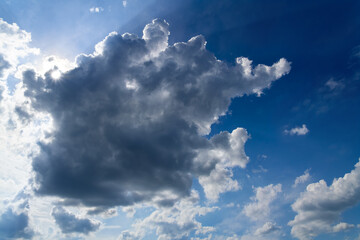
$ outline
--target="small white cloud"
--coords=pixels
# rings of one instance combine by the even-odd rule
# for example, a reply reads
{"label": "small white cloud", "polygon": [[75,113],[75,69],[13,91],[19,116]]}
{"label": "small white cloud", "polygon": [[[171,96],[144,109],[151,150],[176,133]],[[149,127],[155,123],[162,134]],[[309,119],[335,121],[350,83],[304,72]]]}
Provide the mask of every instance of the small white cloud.
{"label": "small white cloud", "polygon": [[105,10],[101,7],[93,7],[88,10],[92,13],[98,13],[103,11]]}
{"label": "small white cloud", "polygon": [[288,135],[305,135],[310,132],[309,131],[309,130],[305,124],[303,124],[302,127],[296,127],[289,130],[285,130],[284,133]]}
{"label": "small white cloud", "polygon": [[231,208],[235,206],[235,204],[233,202],[228,204],[224,207]]}
{"label": "small white cloud", "polygon": [[260,164],[258,169],[253,169],[252,172],[256,174],[259,173],[264,173],[268,172],[268,169],[266,169],[261,165]]}
{"label": "small white cloud", "polygon": [[243,212],[245,215],[255,221],[262,220],[270,215],[270,205],[277,197],[278,193],[282,192],[282,185],[280,184],[275,185],[271,184],[267,186],[255,188],[255,196],[251,199],[254,201],[248,204],[244,207]]}
{"label": "small white cloud", "polygon": [[309,169],[307,169],[304,173],[304,174],[296,178],[294,183],[293,187],[295,187],[299,184],[304,183],[310,179]]}
{"label": "small white cloud", "polygon": [[277,231],[281,228],[279,227],[274,223],[270,222],[266,222],[263,226],[259,228],[255,231],[255,235],[264,235],[269,234],[273,232]]}
{"label": "small white cloud", "polygon": [[339,90],[344,88],[345,87],[343,83],[340,81],[336,81],[332,78],[326,82],[325,85],[327,87],[332,91],[335,90]]}
{"label": "small white cloud", "polygon": [[124,0],[122,3],[124,8],[125,7],[127,6],[127,1]]}
{"label": "small white cloud", "polygon": [[339,232],[351,229],[355,227],[355,225],[353,224],[349,224],[344,222],[340,222],[340,223],[334,226],[333,229],[334,232]]}

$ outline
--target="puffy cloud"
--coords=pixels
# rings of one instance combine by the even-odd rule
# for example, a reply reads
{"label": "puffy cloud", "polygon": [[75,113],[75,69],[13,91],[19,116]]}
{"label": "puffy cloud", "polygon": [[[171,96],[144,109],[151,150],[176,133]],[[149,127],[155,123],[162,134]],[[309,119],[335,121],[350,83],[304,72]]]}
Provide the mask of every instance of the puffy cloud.
{"label": "puffy cloud", "polygon": [[31,166],[31,161],[28,157],[33,151],[37,141],[32,137],[37,134],[39,129],[32,124],[29,125],[29,128],[25,127],[26,122],[25,118],[30,116],[28,111],[24,111],[19,107],[25,100],[23,94],[17,94],[10,91],[15,83],[10,80],[9,74],[13,74],[23,60],[30,55],[39,53],[38,49],[30,47],[31,38],[31,34],[19,28],[15,23],[10,24],[0,18],[0,111],[1,115],[0,124],[0,165],[2,166],[0,170],[0,200],[12,197],[26,185],[30,176]]}
{"label": "puffy cloud", "polygon": [[263,187],[259,187],[254,189],[255,193],[255,196],[251,199],[254,201],[244,206],[243,213],[248,217],[255,221],[263,220],[270,215],[270,204],[275,200],[277,196],[282,190],[282,185],[280,184],[275,185],[271,184],[270,185]]}
{"label": "puffy cloud", "polygon": [[338,232],[343,231],[354,228],[355,226],[354,224],[350,224],[342,222],[340,222],[340,223],[334,226],[333,229],[334,232]]}
{"label": "puffy cloud", "polygon": [[122,233],[119,238],[120,240],[135,239],[143,239],[150,231],[149,230],[155,229],[159,240],[188,239],[189,234],[193,232],[197,235],[202,234],[207,234],[215,230],[213,227],[204,226],[196,220],[196,217],[204,215],[215,210],[215,207],[203,207],[198,204],[199,196],[197,192],[193,190],[190,196],[179,201],[173,206],[169,208],[159,208],[154,211],[146,218],[134,224],[135,231],[129,231],[127,230]]}
{"label": "puffy cloud", "polygon": [[32,238],[33,235],[33,231],[29,228],[28,223],[29,225],[29,218],[26,212],[16,213],[13,209],[9,207],[1,214],[0,219],[0,238],[3,239],[14,239],[21,238],[28,239]]}
{"label": "puffy cloud", "polygon": [[290,135],[306,135],[309,131],[305,124],[303,124],[302,127],[296,127],[289,130],[285,130],[284,133]]}
{"label": "puffy cloud", "polygon": [[[25,111],[30,108],[34,115],[42,113],[51,115],[54,129],[47,141],[39,141],[40,154],[35,157],[32,165],[36,175],[37,193],[65,198],[67,204],[84,204],[88,206],[109,207],[117,205],[127,206],[135,203],[151,201],[161,205],[171,205],[180,198],[189,195],[193,177],[198,177],[210,199],[216,199],[219,194],[225,191],[239,189],[238,183],[231,179],[233,167],[245,167],[248,161],[243,148],[248,136],[244,129],[235,129],[232,133],[224,132],[214,136],[210,140],[202,136],[210,132],[212,124],[222,115],[226,113],[232,98],[254,93],[261,94],[264,89],[269,88],[272,82],[290,71],[290,64],[283,58],[271,66],[259,65],[253,68],[249,59],[238,58],[234,67],[219,60],[205,48],[206,42],[202,36],[197,36],[185,42],[168,45],[168,24],[161,20],[155,20],[144,27],[143,38],[128,33],[121,35],[113,32],[97,45],[93,54],[77,56],[77,67],[60,74],[59,79],[55,80],[50,71],[43,76],[39,75],[33,70],[23,72],[22,90],[27,99],[21,107]],[[210,179],[215,179],[220,183],[210,183]],[[23,114],[24,118],[33,116]]]}
{"label": "puffy cloud", "polygon": [[299,184],[304,183],[310,179],[310,174],[308,168],[304,173],[304,174],[296,178],[294,183],[293,187],[295,187]]}
{"label": "puffy cloud", "polygon": [[266,235],[279,230],[281,228],[279,227],[274,223],[270,222],[266,222],[263,226],[257,229],[256,228],[255,235]]}
{"label": "puffy cloud", "polygon": [[214,202],[219,198],[219,194],[228,191],[235,191],[241,188],[237,181],[232,179],[233,174],[231,168],[236,167],[242,167],[244,169],[249,160],[244,151],[244,145],[248,138],[249,137],[246,130],[242,128],[237,128],[231,133],[223,132],[215,136],[210,140],[213,144],[214,148],[209,151],[201,151],[195,161],[203,162],[205,164],[208,162],[216,162],[216,158],[220,160],[212,170],[209,175],[201,176],[199,178],[199,183],[203,186],[206,197]]}
{"label": "puffy cloud", "polygon": [[19,59],[23,58],[31,54],[39,54],[39,49],[29,47],[29,43],[31,42],[31,34],[25,31],[20,29],[16,23],[10,24],[5,21],[0,17],[0,80],[2,76],[5,80],[9,71],[13,71],[19,62]]}
{"label": "puffy cloud", "polygon": [[340,230],[347,228],[351,225],[341,223],[333,227],[331,225],[337,221],[344,210],[354,206],[360,202],[360,161],[355,165],[355,169],[341,177],[337,179],[334,179],[332,184],[329,187],[324,180],[314,183],[308,185],[306,191],[302,193],[300,197],[292,204],[292,208],[297,214],[293,220],[288,223],[292,228],[291,232],[294,237],[303,240],[307,240],[321,233],[325,233]]}
{"label": "puffy cloud", "polygon": [[62,207],[55,207],[52,212],[52,216],[53,216],[56,222],[56,223],[60,228],[62,232],[63,233],[67,234],[74,233],[82,233],[87,235],[91,232],[97,231],[100,227],[100,223],[86,218],[82,218],[75,216],[75,215],[68,212]]}

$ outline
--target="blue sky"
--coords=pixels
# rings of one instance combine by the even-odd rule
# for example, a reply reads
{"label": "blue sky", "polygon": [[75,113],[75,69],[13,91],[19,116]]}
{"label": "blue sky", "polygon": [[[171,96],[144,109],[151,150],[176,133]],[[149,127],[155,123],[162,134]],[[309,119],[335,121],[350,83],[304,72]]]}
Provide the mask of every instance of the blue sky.
{"label": "blue sky", "polygon": [[0,176],[0,238],[7,239],[220,239],[228,240],[265,239],[360,239],[360,149],[360,74],[360,3],[354,0],[338,1],[229,1],[169,1],[161,0],[43,1],[7,0],[0,3],[0,110],[2,114],[0,160],[3,167]]}

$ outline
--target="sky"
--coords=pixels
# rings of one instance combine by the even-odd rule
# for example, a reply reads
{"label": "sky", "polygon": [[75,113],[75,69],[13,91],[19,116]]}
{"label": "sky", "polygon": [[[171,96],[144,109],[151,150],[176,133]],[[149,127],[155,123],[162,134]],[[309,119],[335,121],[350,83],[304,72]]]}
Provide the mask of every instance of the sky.
{"label": "sky", "polygon": [[0,239],[47,239],[186,240],[330,240],[335,239],[360,240],[360,2],[355,0],[284,1],[246,0],[189,0],[177,1],[155,0],[69,0],[57,1],[35,0],[3,0],[0,6]]}

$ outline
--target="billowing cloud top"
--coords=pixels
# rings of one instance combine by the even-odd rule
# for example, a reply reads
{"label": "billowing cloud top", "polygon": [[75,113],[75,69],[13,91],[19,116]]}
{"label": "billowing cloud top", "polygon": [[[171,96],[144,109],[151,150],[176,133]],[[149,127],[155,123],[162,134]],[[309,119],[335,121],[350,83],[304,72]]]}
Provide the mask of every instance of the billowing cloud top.
{"label": "billowing cloud top", "polygon": [[206,43],[203,36],[196,36],[185,42],[168,45],[168,23],[158,19],[145,26],[142,38],[127,33],[122,35],[113,32],[97,45],[93,54],[77,56],[77,66],[61,75],[59,79],[53,79],[51,71],[41,77],[33,70],[25,71],[23,75],[23,89],[27,100],[20,109],[32,109],[33,113],[42,112],[51,114],[54,124],[54,131],[49,142],[40,142],[41,153],[33,159],[33,168],[36,174],[37,192],[41,194],[58,196],[66,199],[68,204],[84,204],[88,206],[107,207],[117,205],[130,205],[137,202],[150,201],[163,205],[171,204],[178,199],[189,194],[193,177],[203,177],[201,183],[207,191],[207,195],[214,199],[222,192],[205,177],[209,176],[224,184],[233,184],[228,189],[237,189],[236,183],[231,180],[231,167],[245,167],[248,159],[242,149],[248,136],[244,129],[235,129],[232,133],[224,132],[209,140],[203,136],[209,133],[211,125],[222,115],[226,113],[232,98],[252,93],[259,94],[274,81],[290,71],[290,63],[283,58],[271,66],[261,65],[252,68],[251,61],[246,58],[237,58],[234,67],[219,60],[205,48]]}
{"label": "billowing cloud top", "polygon": [[293,220],[288,223],[292,227],[291,234],[301,240],[309,240],[321,233],[336,232],[342,231],[354,227],[354,225],[340,222],[338,225],[331,226],[339,220],[342,212],[349,208],[357,205],[360,201],[360,158],[359,162],[355,165],[355,169],[341,177],[333,180],[332,184],[329,187],[324,180],[314,183],[308,185],[305,192],[293,203],[292,208],[297,214]]}

